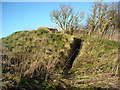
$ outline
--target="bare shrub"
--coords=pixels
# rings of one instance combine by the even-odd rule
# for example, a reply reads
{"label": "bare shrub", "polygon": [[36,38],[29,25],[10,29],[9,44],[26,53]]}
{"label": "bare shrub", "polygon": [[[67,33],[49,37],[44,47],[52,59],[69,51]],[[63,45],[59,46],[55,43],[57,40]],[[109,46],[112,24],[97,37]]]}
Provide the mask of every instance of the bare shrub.
{"label": "bare shrub", "polygon": [[72,7],[68,5],[69,6],[65,5],[60,5],[60,10],[53,10],[50,15],[52,21],[56,23],[62,30],[72,30],[70,31],[76,30],[79,26],[79,25],[83,19],[84,17],[84,13],[83,12],[79,12],[75,13]]}

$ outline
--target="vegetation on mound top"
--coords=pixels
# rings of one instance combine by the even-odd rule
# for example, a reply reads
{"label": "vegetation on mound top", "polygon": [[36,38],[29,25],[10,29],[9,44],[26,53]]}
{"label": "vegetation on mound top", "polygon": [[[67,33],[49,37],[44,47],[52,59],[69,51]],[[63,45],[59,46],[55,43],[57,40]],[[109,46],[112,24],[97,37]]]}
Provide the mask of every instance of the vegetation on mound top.
{"label": "vegetation on mound top", "polygon": [[[88,72],[89,74],[89,72],[93,73],[91,72],[95,73],[95,69],[97,72],[101,71],[99,72],[104,72],[100,70],[108,71],[112,70],[112,66],[113,66],[115,65],[112,65],[113,62],[118,60],[118,56],[117,58],[118,53],[118,49],[120,45],[120,43],[113,41],[103,39],[95,38],[94,38],[90,36],[84,35],[86,36],[78,37],[81,38],[84,40],[83,45],[78,57],[77,57],[73,66],[73,69],[77,68],[76,69],[80,68],[80,70],[83,74],[83,72]],[[111,66],[107,66],[105,65],[110,64]],[[83,71],[82,69],[83,67]]]}
{"label": "vegetation on mound top", "polygon": [[[3,80],[5,84],[6,85],[13,81],[13,85],[17,86],[16,85],[15,83],[17,83],[17,84],[24,81],[25,77],[29,77],[27,79],[29,81],[29,78],[34,78],[31,80],[37,80],[42,83],[41,80],[46,80],[47,82],[48,76],[49,78],[51,74],[59,73],[60,71],[59,67],[60,68],[64,67],[62,66],[64,65],[60,63],[64,63],[69,48],[65,47],[64,48],[65,43],[71,44],[68,38],[63,36],[60,34],[50,33],[43,29],[39,29],[41,30],[27,31],[25,31],[17,32],[7,37],[2,39],[3,49],[2,54],[3,60],[2,65],[3,63],[3,75],[4,79]],[[26,83],[30,83],[31,82],[28,82]],[[9,87],[11,87],[10,85]],[[9,82],[6,82],[7,81]]]}
{"label": "vegetation on mound top", "polygon": [[[82,49],[81,49],[79,54],[75,61],[74,62],[72,69],[69,72],[71,76],[71,79],[74,79],[76,83],[81,82],[81,79],[83,76],[87,76],[88,79],[86,80],[82,80],[82,82],[85,83],[81,85],[85,86],[84,85],[90,86],[89,85],[94,87],[108,87],[106,88],[113,87],[118,87],[118,77],[114,78],[116,77],[114,76],[118,76],[118,71],[119,66],[118,59],[118,49],[120,45],[120,43],[113,41],[103,39],[95,38],[86,35],[78,38],[82,38],[84,41],[82,45]],[[79,84],[75,84],[76,86]],[[93,79],[90,78],[94,77],[93,78]],[[83,86],[78,86],[81,87]],[[113,77],[114,79],[112,79]],[[115,83],[112,83],[113,82]]]}
{"label": "vegetation on mound top", "polygon": [[[118,58],[117,57],[118,53],[117,50],[120,44],[120,43],[113,41],[103,39],[95,38],[86,35],[80,36],[72,36],[67,34],[55,33],[51,33],[46,30],[42,29],[38,29],[40,30],[27,31],[23,31],[17,32],[7,37],[2,39],[3,48],[2,55],[3,59],[2,63],[3,67],[2,73],[3,71],[3,80],[4,88],[15,87],[23,88],[27,89],[36,88],[46,88],[50,89],[50,88],[54,89],[58,87],[76,87],[81,88],[103,87],[111,87],[108,80],[104,82],[107,83],[108,81],[108,84],[102,85],[104,83],[102,82],[97,83],[97,78],[98,76],[102,81],[104,77],[99,77],[99,73],[100,74],[104,75],[106,73],[110,73],[109,78],[112,78],[111,74],[112,76],[117,75],[117,69],[118,65],[117,62]],[[70,50],[70,45],[73,41],[73,37],[75,37],[84,40],[82,44],[82,48],[78,56],[75,60],[73,64],[72,68],[69,72],[70,79],[66,79],[62,73],[62,70],[65,65],[65,61],[69,59],[68,55]],[[82,77],[84,76],[89,76],[86,78]],[[96,78],[91,78],[95,76]],[[87,79],[88,81],[90,83],[87,83]],[[105,80],[108,78],[104,79]]]}

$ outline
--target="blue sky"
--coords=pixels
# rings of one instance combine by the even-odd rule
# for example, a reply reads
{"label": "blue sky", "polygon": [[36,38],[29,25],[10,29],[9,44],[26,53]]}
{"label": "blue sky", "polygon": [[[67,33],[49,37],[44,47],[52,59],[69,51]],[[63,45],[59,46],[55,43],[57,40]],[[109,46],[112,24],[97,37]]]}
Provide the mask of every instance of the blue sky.
{"label": "blue sky", "polygon": [[2,20],[3,18],[2,23],[2,37],[5,37],[12,34],[13,32],[25,30],[33,30],[39,27],[52,27],[57,28],[57,25],[52,22],[51,23],[50,16],[50,12],[55,9],[59,9],[59,5],[61,4],[65,4],[70,5],[73,7],[74,7],[75,11],[84,11],[86,15],[85,17],[87,17],[90,12],[90,7],[91,9],[92,2],[71,2],[67,3],[63,2],[3,2],[2,5]]}

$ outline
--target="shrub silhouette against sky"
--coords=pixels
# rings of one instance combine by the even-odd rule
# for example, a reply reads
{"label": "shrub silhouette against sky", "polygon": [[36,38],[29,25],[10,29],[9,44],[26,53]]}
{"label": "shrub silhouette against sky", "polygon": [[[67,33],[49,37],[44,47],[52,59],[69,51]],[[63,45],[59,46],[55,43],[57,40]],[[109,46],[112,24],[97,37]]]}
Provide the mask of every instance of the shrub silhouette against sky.
{"label": "shrub silhouette against sky", "polygon": [[84,17],[84,13],[82,12],[74,12],[74,9],[69,5],[62,5],[61,3],[60,8],[59,10],[53,10],[50,15],[51,16],[51,20],[57,24],[62,30],[72,30],[70,31],[76,30],[79,26],[79,25],[83,19]]}

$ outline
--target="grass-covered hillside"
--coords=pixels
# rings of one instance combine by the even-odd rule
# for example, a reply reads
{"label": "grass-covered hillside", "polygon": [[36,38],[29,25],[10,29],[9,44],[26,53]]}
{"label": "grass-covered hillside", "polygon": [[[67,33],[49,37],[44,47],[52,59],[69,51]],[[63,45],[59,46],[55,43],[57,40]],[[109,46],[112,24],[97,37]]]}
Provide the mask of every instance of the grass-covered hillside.
{"label": "grass-covered hillside", "polygon": [[[3,90],[9,89],[14,90],[12,89],[29,90],[43,90],[47,89],[48,90],[63,89],[67,89],[71,90],[72,89],[89,88],[114,88],[119,89],[118,82],[118,48],[120,44],[120,43],[113,41],[96,38],[90,37],[92,36],[82,35],[71,35],[59,32],[54,33],[45,28],[39,28],[39,29],[31,31],[22,31],[16,32],[9,36],[1,39],[2,41],[2,73],[3,84],[2,82]],[[69,61],[70,57],[69,54],[71,51],[74,40],[73,38],[81,39],[82,41],[81,47],[77,56],[74,61],[70,70],[67,74],[64,74],[64,68]]]}

